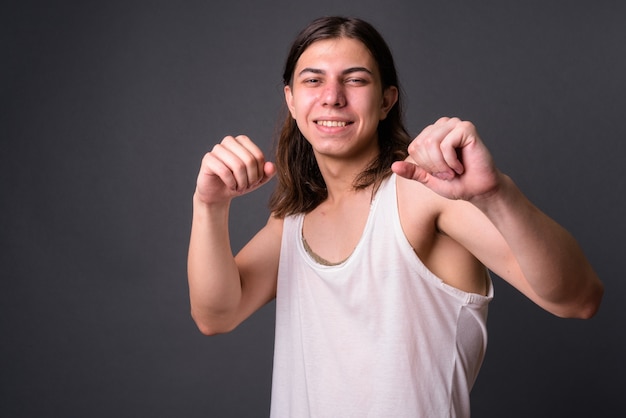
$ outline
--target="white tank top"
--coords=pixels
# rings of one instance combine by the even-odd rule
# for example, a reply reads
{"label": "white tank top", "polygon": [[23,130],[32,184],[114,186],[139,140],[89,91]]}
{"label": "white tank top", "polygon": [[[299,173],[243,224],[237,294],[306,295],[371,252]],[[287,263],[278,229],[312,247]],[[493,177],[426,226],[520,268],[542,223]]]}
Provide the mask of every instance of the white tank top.
{"label": "white tank top", "polygon": [[316,263],[302,244],[302,214],[285,218],[278,276],[274,365],[272,388],[271,416],[277,418],[326,417],[356,418],[375,417],[470,417],[469,393],[483,361],[487,340],[486,321],[488,304],[494,295],[490,280],[488,296],[467,293],[445,284],[425,267],[412,249],[401,228],[396,201],[395,174],[381,185],[372,203],[369,216],[360,240],[352,255],[339,265],[326,266]]}

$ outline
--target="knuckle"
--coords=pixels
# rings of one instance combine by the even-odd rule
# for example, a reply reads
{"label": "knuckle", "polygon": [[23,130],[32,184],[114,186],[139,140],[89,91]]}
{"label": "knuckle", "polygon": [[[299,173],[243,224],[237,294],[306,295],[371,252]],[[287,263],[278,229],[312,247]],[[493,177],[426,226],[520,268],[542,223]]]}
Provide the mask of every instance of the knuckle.
{"label": "knuckle", "polygon": [[223,165],[217,165],[213,170],[216,175],[223,179],[226,179],[231,174],[227,167]]}
{"label": "knuckle", "polygon": [[265,160],[264,154],[262,152],[258,151],[256,152],[254,152],[251,154],[252,158],[252,163],[257,164],[263,164]]}
{"label": "knuckle", "polygon": [[424,136],[423,141],[423,145],[430,148],[433,147],[438,147],[439,145],[440,139],[437,135],[431,134]]}
{"label": "knuckle", "polygon": [[253,155],[249,154],[247,154],[241,157],[241,166],[244,170],[248,167],[250,167],[254,165],[256,165],[256,161]]}
{"label": "knuckle", "polygon": [[214,152],[215,151],[210,151],[212,152],[207,152],[202,159],[201,164],[201,166],[206,167],[210,166],[215,159]]}
{"label": "knuckle", "polygon": [[473,127],[473,125],[471,122],[467,121],[458,120],[458,126],[459,126],[464,129],[467,129]]}
{"label": "knuckle", "polygon": [[237,159],[232,162],[232,170],[237,173],[242,173],[246,172],[246,166],[245,162],[240,159]]}

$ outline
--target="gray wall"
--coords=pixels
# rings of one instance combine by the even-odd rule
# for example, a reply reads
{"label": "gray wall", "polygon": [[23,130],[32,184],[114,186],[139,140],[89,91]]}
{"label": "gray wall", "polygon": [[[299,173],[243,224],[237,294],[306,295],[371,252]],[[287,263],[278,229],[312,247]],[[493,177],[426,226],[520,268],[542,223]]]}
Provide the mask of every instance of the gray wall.
{"label": "gray wall", "polygon": [[[209,338],[201,336],[190,319],[186,283],[186,254],[195,177],[202,155],[227,134],[247,133],[269,151],[282,103],[280,71],[290,40],[305,23],[320,15],[343,14],[366,18],[377,26],[392,46],[408,101],[407,123],[413,135],[441,115],[455,115],[475,122],[499,164],[540,207],[575,234],[607,287],[602,311],[590,321],[557,319],[539,309],[498,278],[490,315],[488,356],[472,395],[475,417],[596,417],[624,415],[625,361],[624,255],[625,209],[624,160],[626,135],[626,2],[617,1],[387,1],[321,0],[316,2],[232,0],[228,1],[151,2],[5,1],[0,8],[1,46],[0,117],[0,416],[8,417],[263,417],[268,412],[273,340],[273,303],[266,307],[231,334]],[[236,251],[265,222],[270,186],[233,203],[233,245]]]}

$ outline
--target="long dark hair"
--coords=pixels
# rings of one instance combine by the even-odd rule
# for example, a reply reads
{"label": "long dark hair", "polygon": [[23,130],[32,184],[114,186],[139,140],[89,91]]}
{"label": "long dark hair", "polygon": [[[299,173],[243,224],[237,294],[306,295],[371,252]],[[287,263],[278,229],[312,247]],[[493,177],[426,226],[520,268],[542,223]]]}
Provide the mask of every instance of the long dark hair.
{"label": "long dark hair", "polygon": [[[402,119],[401,93],[394,62],[390,49],[378,31],[369,23],[357,18],[337,17],[324,17],[315,20],[302,30],[293,42],[285,64],[283,75],[283,85],[291,85],[294,71],[298,60],[304,51],[314,42],[327,39],[346,38],[356,39],[364,44],[369,50],[378,66],[383,89],[393,86],[398,88],[399,98],[384,120],[379,122],[378,129],[379,154],[354,181],[354,189],[362,189],[374,185],[375,190],[384,179],[391,174],[391,163],[406,158],[408,142],[410,138]],[[278,183],[270,200],[270,209],[278,218],[298,213],[308,213],[327,198],[326,185],[320,171],[311,146],[301,133],[291,115],[287,112],[277,143],[275,159]]]}

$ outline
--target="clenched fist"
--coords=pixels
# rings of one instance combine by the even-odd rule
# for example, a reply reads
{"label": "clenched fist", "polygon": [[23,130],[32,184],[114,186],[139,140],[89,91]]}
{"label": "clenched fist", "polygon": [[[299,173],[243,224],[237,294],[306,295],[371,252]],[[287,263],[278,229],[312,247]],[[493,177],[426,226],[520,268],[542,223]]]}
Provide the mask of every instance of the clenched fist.
{"label": "clenched fist", "polygon": [[227,136],[208,153],[204,156],[197,180],[196,194],[199,200],[205,204],[228,202],[233,198],[244,194],[256,189],[270,180],[276,172],[274,164],[266,161],[263,152],[245,135],[234,136]]}
{"label": "clenched fist", "polygon": [[424,129],[411,143],[408,148],[409,156],[405,161],[395,162],[392,166],[392,170],[400,176],[420,182],[435,192],[449,199],[455,199],[470,200],[488,195],[497,189],[500,179],[500,175],[489,152],[478,135],[475,127],[472,123],[455,118],[444,117]]}

